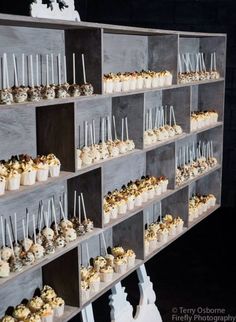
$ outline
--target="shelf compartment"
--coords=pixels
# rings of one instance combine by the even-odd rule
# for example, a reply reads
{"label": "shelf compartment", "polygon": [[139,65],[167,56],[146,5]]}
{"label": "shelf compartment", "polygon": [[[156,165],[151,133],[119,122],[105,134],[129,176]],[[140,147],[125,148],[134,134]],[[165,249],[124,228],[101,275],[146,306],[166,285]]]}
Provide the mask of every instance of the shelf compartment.
{"label": "shelf compartment", "polygon": [[221,205],[217,204],[215,206],[210,208],[200,216],[192,221],[192,222],[189,223],[188,229],[192,228],[193,227],[209,216],[211,214],[217,210],[217,209],[221,207],[219,206]]}
{"label": "shelf compartment", "polygon": [[170,144],[157,148],[154,150],[148,151],[146,154],[146,172],[148,175],[155,176],[164,176],[168,178],[169,182],[168,187],[169,189],[173,189],[175,184],[175,143],[170,143]]}
{"label": "shelf compartment", "polygon": [[102,185],[101,168],[99,168],[77,176],[72,178],[67,181],[68,195],[68,212],[73,216],[74,195],[74,191],[77,191],[77,197],[81,193],[83,193],[85,205],[86,209],[87,217],[93,221],[95,227],[102,227]]}

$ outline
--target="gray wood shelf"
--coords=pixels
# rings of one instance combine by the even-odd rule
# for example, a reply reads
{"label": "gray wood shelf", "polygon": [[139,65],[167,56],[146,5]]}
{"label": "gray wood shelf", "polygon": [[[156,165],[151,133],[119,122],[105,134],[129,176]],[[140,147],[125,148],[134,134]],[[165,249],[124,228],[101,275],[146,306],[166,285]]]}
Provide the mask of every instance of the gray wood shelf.
{"label": "gray wood shelf", "polygon": [[[139,28],[86,22],[75,22],[6,15],[0,14],[0,56],[3,52],[28,55],[39,53],[44,55],[48,53],[46,48],[50,48],[50,52],[71,57],[73,52],[85,53],[88,81],[94,85],[96,95],[52,100],[43,100],[37,103],[29,102],[0,107],[0,140],[1,152],[0,159],[7,159],[15,154],[26,153],[31,155],[53,153],[57,155],[62,163],[62,172],[59,178],[50,178],[47,182],[28,187],[20,187],[19,191],[5,193],[0,199],[0,211],[5,220],[17,210],[18,227],[25,215],[25,208],[29,207],[30,213],[36,213],[40,199],[46,201],[54,195],[57,201],[64,190],[68,194],[68,213],[73,214],[73,198],[74,190],[84,193],[88,216],[93,220],[96,227],[92,233],[87,234],[31,266],[0,280],[0,317],[9,305],[15,305],[24,298],[32,296],[36,287],[40,287],[45,283],[51,284],[66,301],[65,313],[57,322],[68,321],[79,313],[87,304],[92,302],[144,263],[164,249],[220,207],[221,199],[222,156],[223,136],[226,39],[226,34],[216,34]],[[121,118],[127,116],[129,120],[129,137],[134,140],[136,149],[127,154],[105,160],[76,171],[75,150],[84,139],[82,133],[79,141],[78,128],[86,120],[98,119],[110,115],[116,115],[118,138],[121,134]],[[103,231],[108,245],[112,247],[117,244],[135,250],[138,259],[134,267],[122,275],[115,275],[111,283],[102,283],[99,292],[91,296],[87,303],[82,302],[80,284],[80,264],[86,263],[86,255],[83,246],[88,243],[92,257],[105,253],[104,247],[100,241]],[[103,196],[109,191],[147,174],[157,176],[166,175],[169,180],[169,191],[149,201],[104,225],[103,216]],[[186,142],[213,139],[215,148],[215,154],[219,162],[217,166],[177,187],[175,185],[175,158],[177,149]],[[107,72],[132,71],[141,69],[168,70],[173,74],[173,86],[109,94],[103,94],[102,75]],[[216,52],[221,78],[184,84],[177,84],[177,59],[179,53],[196,52],[200,50],[207,53]],[[146,110],[163,105],[174,105],[177,123],[182,126],[184,133],[167,140],[145,147],[143,138]],[[158,218],[158,206],[163,213],[167,211],[181,216],[185,224],[183,232],[172,238],[148,255],[144,257],[144,227],[146,223],[146,215],[149,211],[154,221]],[[188,201],[191,193],[213,193],[217,199],[217,205],[192,222],[188,222]],[[190,111],[215,108],[219,115],[219,122],[190,133]],[[72,79],[71,59],[67,59],[68,81]],[[81,69],[79,65],[76,71],[78,82],[82,82]],[[10,85],[13,85],[13,73],[10,71]],[[96,136],[98,137],[99,127],[96,123]],[[17,236],[22,239],[22,228]],[[9,70],[14,69],[9,61]],[[59,209],[55,210],[59,218]],[[30,228],[33,221],[30,217]],[[136,52],[136,60],[132,58]],[[15,43],[16,36],[19,40]]]}

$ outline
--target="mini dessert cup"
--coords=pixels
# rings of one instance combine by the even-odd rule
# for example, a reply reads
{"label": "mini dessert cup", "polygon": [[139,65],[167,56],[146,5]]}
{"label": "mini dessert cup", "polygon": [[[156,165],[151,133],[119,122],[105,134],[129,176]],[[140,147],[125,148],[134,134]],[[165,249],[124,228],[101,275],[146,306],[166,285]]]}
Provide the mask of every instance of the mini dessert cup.
{"label": "mini dessert cup", "polygon": [[49,173],[49,169],[37,169],[37,173],[36,178],[38,182],[43,182],[48,180]]}
{"label": "mini dessert cup", "polygon": [[7,181],[6,185],[6,189],[10,191],[19,190],[20,187],[21,175],[19,174],[8,178]]}
{"label": "mini dessert cup", "polygon": [[155,192],[157,196],[161,195],[162,191],[162,188],[160,184],[157,184],[155,188]]}
{"label": "mini dessert cup", "polygon": [[128,197],[127,206],[128,211],[129,210],[133,210],[134,208],[135,203],[134,198],[135,197],[132,196]]}
{"label": "mini dessert cup", "polygon": [[142,197],[140,194],[136,196],[135,199],[135,207],[140,207],[142,204]]}
{"label": "mini dessert cup", "polygon": [[120,215],[124,215],[127,211],[127,204],[126,202],[122,200],[118,205],[118,214]]}
{"label": "mini dessert cup", "polygon": [[172,85],[172,81],[173,77],[171,73],[169,72],[167,72],[165,76],[164,82],[164,86],[171,86]]}
{"label": "mini dessert cup", "polygon": [[122,92],[128,92],[130,89],[130,80],[128,79],[123,79],[122,82]]}
{"label": "mini dessert cup", "polygon": [[164,228],[163,230],[159,230],[158,233],[158,238],[159,242],[164,243],[166,243],[168,240],[168,230]]}
{"label": "mini dessert cup", "polygon": [[143,77],[139,76],[138,77],[136,83],[136,89],[139,90],[143,89],[144,85],[144,81]]}
{"label": "mini dessert cup", "polygon": [[148,189],[148,198],[149,200],[153,199],[155,195],[155,191],[154,187],[151,187],[151,189]]}
{"label": "mini dessert cup", "polygon": [[136,78],[132,77],[130,80],[130,89],[131,91],[135,91],[136,90],[136,86],[137,82]]}
{"label": "mini dessert cup", "polygon": [[145,256],[147,256],[149,252],[149,242],[146,238],[144,241],[144,252]]}
{"label": "mini dessert cup", "polygon": [[107,283],[112,281],[113,277],[113,268],[111,267],[104,267],[106,268],[102,268],[100,271],[100,273],[101,281]]}
{"label": "mini dessert cup", "polygon": [[181,221],[177,222],[176,225],[176,233],[179,234],[183,231],[183,229],[184,223],[182,219]]}
{"label": "mini dessert cup", "polygon": [[176,234],[177,233],[176,226],[175,224],[170,224],[168,230],[170,231],[168,233],[170,237],[174,237]]}
{"label": "mini dessert cup", "polygon": [[165,77],[162,75],[160,75],[159,78],[159,85],[160,87],[164,87],[165,83]]}
{"label": "mini dessert cup", "polygon": [[147,202],[148,200],[149,194],[148,196],[148,191],[147,190],[143,190],[142,193],[141,197],[142,195],[142,202]]}
{"label": "mini dessert cup", "polygon": [[4,195],[5,191],[6,183],[5,177],[0,176],[0,195]]}
{"label": "mini dessert cup", "polygon": [[152,82],[151,87],[153,88],[157,88],[159,85],[159,77],[155,76],[152,78]]}
{"label": "mini dessert cup", "polygon": [[30,170],[32,171],[28,171],[22,172],[21,177],[21,185],[25,186],[34,185],[36,181],[36,177],[37,171],[35,170]]}
{"label": "mini dessert cup", "polygon": [[89,288],[85,289],[82,288],[81,292],[82,294],[82,298],[83,302],[85,302],[89,300],[90,296],[90,289]]}
{"label": "mini dessert cup", "polygon": [[117,92],[121,92],[122,90],[122,82],[118,79],[116,80],[114,80],[113,85],[113,91],[117,93]]}
{"label": "mini dessert cup", "polygon": [[50,177],[58,177],[60,174],[60,169],[61,165],[50,165],[49,168]]}
{"label": "mini dessert cup", "polygon": [[127,270],[127,263],[125,262],[115,262],[114,269],[116,273],[121,274],[125,274]]}
{"label": "mini dessert cup", "polygon": [[128,268],[131,268],[135,266],[135,262],[136,256],[134,255],[132,256],[128,256],[128,258],[127,256],[128,260],[127,264]]}
{"label": "mini dessert cup", "polygon": [[104,90],[106,94],[112,94],[114,89],[114,84],[112,79],[107,79],[105,82],[104,80],[105,88]]}
{"label": "mini dessert cup", "polygon": [[144,80],[144,88],[146,89],[150,89],[152,86],[152,78],[150,77],[145,77]]}
{"label": "mini dessert cup", "polygon": [[118,209],[117,205],[113,205],[111,209],[110,216],[111,219],[116,219],[118,215]]}
{"label": "mini dessert cup", "polygon": [[53,313],[55,317],[61,317],[64,313],[65,303],[63,299],[59,297],[54,298],[50,304],[53,310]]}
{"label": "mini dessert cup", "polygon": [[106,212],[104,212],[104,217],[103,215],[104,219],[104,224],[108,224],[110,221],[110,211]]}
{"label": "mini dessert cup", "polygon": [[92,293],[95,293],[99,291],[100,285],[100,278],[98,279],[89,280],[89,286]]}
{"label": "mini dessert cup", "polygon": [[157,247],[157,238],[156,238],[152,237],[154,238],[149,238],[148,242],[149,240],[149,252],[150,252],[154,251]]}

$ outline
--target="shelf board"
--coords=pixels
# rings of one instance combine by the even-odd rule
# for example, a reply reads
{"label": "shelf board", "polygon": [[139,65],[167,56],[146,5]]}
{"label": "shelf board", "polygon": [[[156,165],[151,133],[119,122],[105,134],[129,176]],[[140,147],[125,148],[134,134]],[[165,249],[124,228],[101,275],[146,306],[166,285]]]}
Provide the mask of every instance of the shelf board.
{"label": "shelf board", "polygon": [[118,224],[142,211],[147,207],[152,205],[152,204],[156,203],[169,196],[176,192],[174,191],[176,190],[167,190],[166,192],[144,203],[139,207],[136,207],[132,210],[126,212],[126,214],[122,215],[117,215],[119,216],[115,219],[112,219],[108,224],[104,225],[104,230],[106,230]]}
{"label": "shelf board", "polygon": [[54,178],[49,177],[47,181],[43,182],[36,182],[34,185],[30,186],[20,186],[20,188],[19,190],[11,191],[5,191],[5,194],[1,196],[0,197],[0,202],[3,202],[20,197],[37,190],[52,185],[59,182],[64,181],[72,177],[74,174],[70,172],[61,171],[59,177],[52,177]]}
{"label": "shelf board", "polygon": [[174,137],[166,139],[167,140],[158,141],[157,143],[150,145],[144,146],[144,147],[143,151],[147,152],[158,148],[165,145],[172,143],[185,138],[189,136],[191,134],[185,133],[183,133],[179,135],[175,135]]}
{"label": "shelf board", "polygon": [[210,208],[200,216],[192,221],[193,222],[189,222],[189,229],[190,229],[206,218],[216,210],[221,207],[219,206],[221,205],[217,204],[215,206]]}
{"label": "shelf board", "polygon": [[109,290],[119,282],[125,278],[143,264],[143,260],[136,259],[135,261],[135,265],[131,268],[128,270],[127,270],[125,274],[122,274],[114,273],[112,281],[107,283],[101,282],[99,292],[95,293],[90,296],[89,300],[82,302],[82,309],[92,302],[94,301]]}
{"label": "shelf board", "polygon": [[208,126],[204,127],[201,128],[194,131],[192,131],[191,130],[190,135],[192,134],[196,134],[201,133],[205,131],[207,131],[214,128],[218,127],[223,126],[223,122],[218,122],[214,123]]}
{"label": "shelf board", "polygon": [[199,180],[200,179],[218,170],[219,169],[221,169],[221,165],[219,164],[209,170],[200,175],[199,175],[192,179],[185,182],[179,186],[176,186],[174,190],[175,191],[181,190],[183,188],[190,185],[192,183]]}
{"label": "shelf board", "polygon": [[78,238],[74,241],[68,244],[62,249],[56,250],[55,254],[45,256],[40,260],[36,262],[31,266],[24,266],[22,271],[14,273],[10,273],[8,277],[0,279],[0,287],[4,285],[4,286],[10,283],[17,278],[21,276],[30,272],[32,272],[44,266],[73,249],[74,248],[79,247],[77,246],[92,237],[98,235],[102,232],[102,229],[98,228],[94,228],[93,232],[87,233],[85,235]]}
{"label": "shelf board", "polygon": [[80,312],[80,309],[79,308],[66,305],[65,306],[64,313],[62,317],[55,318],[54,316],[53,321],[56,322],[66,322],[73,318],[76,315]]}

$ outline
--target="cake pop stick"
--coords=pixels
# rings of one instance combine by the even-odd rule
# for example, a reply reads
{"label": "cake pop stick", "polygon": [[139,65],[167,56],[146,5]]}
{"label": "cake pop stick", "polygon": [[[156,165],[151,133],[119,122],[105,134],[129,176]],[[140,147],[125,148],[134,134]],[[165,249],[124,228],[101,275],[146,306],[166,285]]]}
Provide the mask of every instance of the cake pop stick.
{"label": "cake pop stick", "polygon": [[68,193],[64,192],[64,213],[67,220],[68,218],[68,213],[67,198],[67,194]]}
{"label": "cake pop stick", "polygon": [[22,54],[22,86],[25,86],[25,56],[26,55]]}
{"label": "cake pop stick", "polygon": [[88,244],[86,241],[86,249],[87,259],[87,263],[89,267],[90,265],[90,258]]}
{"label": "cake pop stick", "polygon": [[9,81],[9,72],[8,65],[7,54],[5,54],[5,61],[6,75],[6,82],[7,88],[10,88]]}
{"label": "cake pop stick", "polygon": [[160,219],[161,224],[162,222],[162,209],[161,202],[159,207]]}
{"label": "cake pop stick", "polygon": [[127,117],[125,117],[125,121],[126,131],[126,139],[129,140],[128,126],[128,121]]}
{"label": "cake pop stick", "polygon": [[81,198],[83,210],[83,214],[84,214],[85,221],[87,221],[87,217],[85,205],[84,200],[83,193],[81,193]]}
{"label": "cake pop stick", "polygon": [[59,52],[58,57],[58,85],[61,85],[61,55]]}
{"label": "cake pop stick", "polygon": [[3,218],[1,215],[1,227],[2,239],[2,243],[4,249],[6,244],[5,241],[5,234],[4,229]]}
{"label": "cake pop stick", "polygon": [[214,71],[213,70],[213,53],[211,53],[210,56],[210,72]]}
{"label": "cake pop stick", "polygon": [[188,54],[186,52],[186,54],[182,54],[182,59],[185,65],[185,69],[188,74],[189,72],[188,61],[186,57],[184,56]]}
{"label": "cake pop stick", "polygon": [[214,156],[213,149],[213,141],[211,139],[210,143],[211,147],[211,158],[215,157]]}
{"label": "cake pop stick", "polygon": [[60,211],[61,209],[61,214],[63,218],[63,220],[67,219],[65,218],[65,214],[63,209],[61,201],[59,201]]}
{"label": "cake pop stick", "polygon": [[108,124],[108,126],[109,140],[113,141],[112,140],[112,136],[111,123],[109,115],[107,118]]}
{"label": "cake pop stick", "polygon": [[75,189],[74,194],[74,202],[73,215],[74,219],[76,216],[76,206],[77,196],[77,192]]}
{"label": "cake pop stick", "polygon": [[10,230],[8,222],[6,225],[8,234],[9,241],[11,250],[12,250],[12,255],[14,259],[15,257],[13,246],[11,235]]}
{"label": "cake pop stick", "polygon": [[188,64],[190,68],[190,71],[193,71],[193,67],[191,62],[190,53],[187,53],[187,58]]}
{"label": "cake pop stick", "polygon": [[151,131],[152,127],[152,111],[150,108],[149,113],[149,118],[148,127]]}
{"label": "cake pop stick", "polygon": [[36,86],[39,87],[39,58],[37,53],[36,56]]}
{"label": "cake pop stick", "polygon": [[38,228],[40,233],[42,229],[43,215],[43,203],[41,200],[40,207],[40,216],[39,227]]}
{"label": "cake pop stick", "polygon": [[115,117],[113,114],[113,126],[114,130],[115,140],[117,140],[117,136],[116,125]]}
{"label": "cake pop stick", "polygon": [[186,147],[186,161],[187,165],[189,161],[189,156],[188,151],[189,153],[188,148],[188,144]]}
{"label": "cake pop stick", "polygon": [[56,215],[55,208],[54,200],[52,197],[51,201],[52,205],[52,212],[54,220],[55,227],[56,235],[58,235],[58,228]]}
{"label": "cake pop stick", "polygon": [[6,89],[6,74],[5,61],[5,57],[3,54],[2,63],[2,72],[3,76],[2,85],[3,83],[2,88],[2,89]]}
{"label": "cake pop stick", "polygon": [[12,216],[9,217],[10,223],[11,232],[14,242],[15,240],[15,235],[13,223],[12,218]]}
{"label": "cake pop stick", "polygon": [[33,213],[33,230],[34,240],[34,244],[38,243],[36,241],[36,230],[35,221],[35,217]]}
{"label": "cake pop stick", "polygon": [[27,239],[29,235],[29,213],[27,207],[26,209],[26,235]]}
{"label": "cake pop stick", "polygon": [[87,142],[88,144],[87,139],[88,125],[88,124],[87,120],[86,122],[85,120],[85,127],[84,125],[85,133],[85,147],[87,147]]}
{"label": "cake pop stick", "polygon": [[51,76],[52,84],[54,84],[54,56],[52,52],[51,54]]}
{"label": "cake pop stick", "polygon": [[202,65],[202,69],[203,67],[204,72],[206,72],[206,68],[204,59],[204,55],[205,54],[201,53]]}
{"label": "cake pop stick", "polygon": [[196,66],[195,64],[196,68],[195,66],[195,72],[197,72],[198,74],[199,70],[199,53],[197,54],[195,54],[196,60]]}
{"label": "cake pop stick", "polygon": [[30,63],[31,77],[31,86],[33,89],[34,85],[34,79],[33,64],[33,58],[31,54],[30,56]]}
{"label": "cake pop stick", "polygon": [[76,71],[75,73],[76,68],[75,53],[73,53],[73,84],[76,84]]}
{"label": "cake pop stick", "polygon": [[26,239],[25,224],[24,219],[22,219],[22,225],[23,233],[23,237],[24,249],[26,249]]}
{"label": "cake pop stick", "polygon": [[217,69],[216,62],[216,52],[214,52],[213,55],[214,61],[213,59],[214,63],[213,65],[214,67],[214,71],[218,70]]}
{"label": "cake pop stick", "polygon": [[93,141],[95,145],[96,143],[96,138],[95,125],[95,120],[92,120],[93,132]]}
{"label": "cake pop stick", "polygon": [[18,76],[16,62],[16,58],[14,53],[13,55],[13,60],[14,70],[14,74],[15,82],[14,83],[17,88],[18,86]]}
{"label": "cake pop stick", "polygon": [[103,125],[104,121],[102,117],[101,119],[101,140],[103,144],[104,142],[104,123]]}
{"label": "cake pop stick", "polygon": [[78,204],[79,218],[79,223],[81,223],[81,197],[79,194],[78,199]]}
{"label": "cake pop stick", "polygon": [[181,59],[181,55],[179,54],[178,54],[178,61],[179,73],[181,73],[182,75],[183,71]]}
{"label": "cake pop stick", "polygon": [[105,239],[104,232],[101,233],[101,234],[104,246],[105,252],[106,257],[108,255],[106,242]]}
{"label": "cake pop stick", "polygon": [[183,165],[185,165],[185,146],[183,146]]}
{"label": "cake pop stick", "polygon": [[46,57],[46,86],[49,87],[49,58],[47,54]]}
{"label": "cake pop stick", "polygon": [[83,74],[84,84],[86,84],[87,83],[86,78],[86,74],[85,63],[84,54],[82,54],[82,60]]}
{"label": "cake pop stick", "polygon": [[51,211],[50,204],[50,198],[48,201],[47,208],[48,218],[51,218],[51,212],[50,209]]}
{"label": "cake pop stick", "polygon": [[149,226],[149,211],[147,211],[146,216],[146,220],[148,228]]}
{"label": "cake pop stick", "polygon": [[124,140],[124,120],[122,117],[122,125],[121,138],[122,143]]}
{"label": "cake pop stick", "polygon": [[65,85],[67,82],[67,68],[66,55],[64,55],[64,75]]}
{"label": "cake pop stick", "polygon": [[92,124],[89,125],[90,131],[90,136],[92,147],[94,144],[93,137],[93,133]]}
{"label": "cake pop stick", "polygon": [[172,118],[171,115],[172,117],[172,113],[171,109],[172,111],[172,106],[170,106],[169,111],[169,125],[172,126]]}

